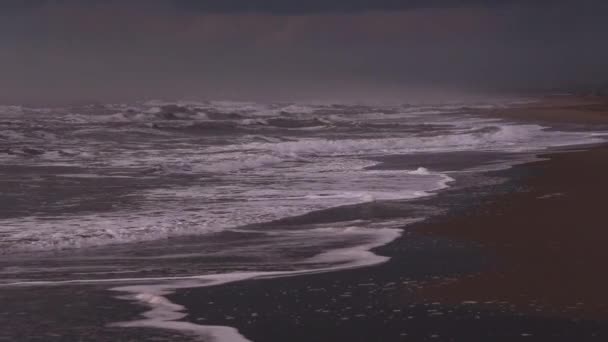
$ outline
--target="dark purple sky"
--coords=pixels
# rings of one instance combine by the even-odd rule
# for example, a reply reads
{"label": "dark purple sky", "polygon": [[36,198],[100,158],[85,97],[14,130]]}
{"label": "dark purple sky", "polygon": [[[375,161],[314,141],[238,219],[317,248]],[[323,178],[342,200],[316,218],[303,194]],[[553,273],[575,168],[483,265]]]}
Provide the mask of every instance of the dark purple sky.
{"label": "dark purple sky", "polygon": [[372,97],[443,90],[480,92],[520,89],[538,89],[604,82],[608,80],[608,1],[591,0],[563,1],[395,0],[272,0],[148,0],[89,0],[5,0],[0,3],[0,98],[2,102],[164,97],[291,98]]}

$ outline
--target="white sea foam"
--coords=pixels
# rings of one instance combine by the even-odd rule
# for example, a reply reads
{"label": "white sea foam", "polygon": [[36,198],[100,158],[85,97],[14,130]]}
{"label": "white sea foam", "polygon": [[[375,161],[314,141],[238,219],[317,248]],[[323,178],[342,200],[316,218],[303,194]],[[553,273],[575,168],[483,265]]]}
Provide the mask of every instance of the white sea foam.
{"label": "white sea foam", "polygon": [[[1,220],[1,231],[6,237],[0,244],[5,252],[18,250],[25,251],[79,248],[112,244],[158,240],[176,236],[210,234],[251,224],[267,222],[334,207],[376,201],[412,199],[429,195],[433,192],[444,188],[453,180],[448,176],[428,171],[422,174],[396,170],[365,170],[374,163],[367,161],[349,163],[330,164],[310,170],[303,166],[290,168],[291,173],[265,188],[227,183],[213,186],[160,189],[142,191],[139,195],[146,199],[137,210],[115,210],[110,213],[57,217],[50,220],[46,217],[35,217]],[[83,176],[66,174],[66,177]],[[258,172],[256,177],[265,177]],[[199,208],[193,212],[192,207]]]}
{"label": "white sea foam", "polygon": [[[7,250],[40,250],[74,248],[159,239],[177,236],[208,234],[249,224],[261,223],[339,206],[375,201],[411,199],[426,196],[435,191],[445,188],[452,178],[421,168],[414,170],[366,170],[374,163],[364,159],[369,157],[416,152],[477,151],[532,151],[554,146],[596,142],[602,138],[588,133],[546,131],[542,126],[505,124],[491,129],[464,130],[458,133],[426,137],[406,136],[399,138],[367,138],[332,140],[321,138],[304,138],[294,141],[269,140],[260,142],[201,147],[189,145],[172,145],[170,155],[165,148],[142,147],[112,151],[111,158],[103,161],[106,167],[126,169],[155,170],[153,175],[174,174],[214,174],[213,183],[199,187],[192,185],[185,187],[141,191],[145,207],[135,210],[117,208],[112,214],[89,214],[75,217],[65,216],[52,219],[34,217],[3,220],[0,232],[6,236],[0,243]],[[84,163],[101,164],[100,155],[76,149],[69,151],[48,151],[37,158],[49,165],[77,166]],[[106,173],[88,172],[87,175],[102,175]],[[75,178],[73,173],[63,176]],[[195,212],[190,208],[199,208],[200,212]]]}
{"label": "white sea foam", "polygon": [[554,146],[560,146],[599,142],[600,140],[590,134],[567,132],[547,132],[544,127],[536,125],[502,125],[494,130],[487,132],[478,132],[478,130],[471,132],[428,137],[419,137],[413,136],[397,138],[365,139],[343,139],[339,140],[319,139],[303,139],[296,141],[273,143],[254,142],[237,146],[232,145],[209,148],[209,151],[218,153],[223,151],[240,150],[265,152],[286,157],[325,155],[326,156],[352,156],[398,154],[420,152],[440,152],[477,150],[498,151],[532,151]]}
{"label": "white sea foam", "polygon": [[421,167],[413,171],[408,172],[411,174],[422,175],[428,175],[430,174],[429,170],[423,167]]}
{"label": "white sea foam", "polygon": [[120,293],[119,298],[136,302],[148,307],[148,311],[142,314],[143,318],[132,321],[114,323],[110,326],[130,328],[154,328],[177,331],[196,335],[213,342],[248,342],[248,339],[232,327],[204,325],[181,321],[186,315],[184,307],[170,301],[167,297],[178,289],[215,286],[252,279],[265,279],[296,276],[371,266],[386,262],[388,258],[374,254],[371,249],[390,243],[401,235],[401,230],[394,228],[363,228],[355,226],[348,227],[317,229],[303,233],[309,235],[343,235],[347,236],[358,235],[367,237],[367,241],[352,247],[336,249],[324,252],[300,262],[304,268],[294,271],[240,272],[179,277],[139,278],[98,279],[94,280],[77,279],[58,281],[41,281],[19,282],[0,285],[0,287],[27,286],[54,286],[80,284],[104,284],[137,283],[132,285],[114,287],[112,290]]}
{"label": "white sea foam", "polygon": [[389,228],[368,230],[352,227],[341,231],[347,234],[364,234],[376,236],[367,243],[349,248],[344,248],[327,251],[304,261],[303,264],[320,265],[333,265],[317,268],[294,271],[260,272],[242,272],[201,276],[184,280],[176,280],[165,284],[149,285],[137,285],[117,287],[112,290],[129,294],[121,298],[138,302],[151,308],[143,315],[144,319],[113,324],[114,326],[127,327],[151,327],[197,334],[214,342],[248,342],[249,340],[232,327],[200,325],[193,323],[176,321],[185,317],[184,308],[167,300],[167,296],[178,289],[217,286],[229,283],[253,279],[297,276],[309,274],[331,272],[339,270],[372,266],[386,262],[390,258],[377,255],[369,250],[389,243],[401,235],[401,230]]}

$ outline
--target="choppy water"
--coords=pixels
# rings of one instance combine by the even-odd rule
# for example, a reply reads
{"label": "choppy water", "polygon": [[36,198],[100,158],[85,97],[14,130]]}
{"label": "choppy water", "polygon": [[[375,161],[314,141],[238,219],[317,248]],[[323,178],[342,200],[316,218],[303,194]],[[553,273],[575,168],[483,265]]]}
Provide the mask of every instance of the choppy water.
{"label": "choppy water", "polygon": [[[328,209],[350,205],[396,203],[430,195],[452,184],[448,162],[442,165],[440,156],[466,152],[523,155],[553,147],[600,142],[600,136],[587,132],[549,130],[545,127],[474,116],[472,110],[513,105],[508,101],[468,104],[378,106],[333,104],[270,104],[223,102],[151,102],[126,105],[96,105],[48,109],[0,106],[0,253],[5,255],[0,265],[2,283],[34,284],[99,281],[137,282],[142,279],[157,279],[158,285],[122,287],[122,292],[131,294],[131,298],[160,308],[160,314],[136,324],[188,330],[208,329],[202,326],[183,328],[170,323],[180,317],[179,309],[162,299],[170,289],[214,284],[262,276],[276,276],[374,264],[387,260],[368,251],[397,238],[406,224],[425,218],[421,213],[381,218],[363,214],[364,206],[355,206],[345,215],[324,214],[308,220],[306,215]],[[400,160],[399,167],[383,167],[382,161],[390,157]],[[488,161],[471,165],[470,170],[488,165]],[[233,338],[236,331],[222,331]]]}

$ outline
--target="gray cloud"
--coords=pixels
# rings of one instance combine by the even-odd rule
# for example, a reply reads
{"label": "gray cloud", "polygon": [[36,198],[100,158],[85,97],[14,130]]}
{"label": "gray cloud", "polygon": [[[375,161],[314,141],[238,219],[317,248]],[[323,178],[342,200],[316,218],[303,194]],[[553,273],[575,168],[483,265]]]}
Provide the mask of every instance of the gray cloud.
{"label": "gray cloud", "polygon": [[306,1],[292,0],[226,0],[222,1],[204,0],[200,1],[192,0],[173,0],[172,4],[182,9],[197,10],[208,12],[230,13],[245,12],[263,12],[283,14],[339,13],[348,13],[368,11],[394,11],[424,8],[458,7],[471,5],[492,6],[521,2],[517,0],[496,0],[492,1],[482,0],[371,0],[310,0]]}
{"label": "gray cloud", "polygon": [[[12,11],[3,11],[0,23],[0,101],[51,101],[120,98],[178,97],[281,98],[359,97],[401,96],[430,89],[454,89],[472,91],[541,89],[602,82],[608,79],[608,49],[603,42],[608,32],[608,4],[592,0],[541,2],[529,5],[521,1],[435,1],[430,9],[428,1],[400,1],[402,11],[379,11],[393,2],[350,1],[365,10],[356,11],[340,2],[308,3],[309,10],[291,1],[265,2],[265,10],[252,13],[238,1],[214,1],[235,6],[223,9],[201,6],[212,2],[201,1],[196,9],[186,1],[149,1],[145,2],[127,1],[59,1],[24,2]],[[291,14],[276,14],[285,11],[269,5],[291,4]],[[251,0],[246,3],[262,4]]]}
{"label": "gray cloud", "polygon": [[[5,10],[29,10],[44,6],[57,6],[78,4],[82,5],[97,6],[107,4],[120,4],[144,8],[151,5],[164,5],[169,8],[191,11],[198,11],[208,13],[245,13],[249,12],[281,14],[346,13],[370,11],[396,11],[426,8],[432,8],[474,6],[488,7],[513,4],[531,4],[526,0],[309,0],[305,1],[297,0],[162,0],[52,0],[4,0],[0,5]],[[534,6],[567,2],[570,0],[535,0]]]}

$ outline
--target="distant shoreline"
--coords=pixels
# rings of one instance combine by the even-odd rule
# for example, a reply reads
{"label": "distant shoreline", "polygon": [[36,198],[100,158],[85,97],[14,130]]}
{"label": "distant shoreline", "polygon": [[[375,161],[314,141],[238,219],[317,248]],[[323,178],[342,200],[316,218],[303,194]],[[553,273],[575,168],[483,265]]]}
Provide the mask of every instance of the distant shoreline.
{"label": "distant shoreline", "polygon": [[608,97],[590,96],[565,95],[563,96],[544,96],[537,98],[538,101],[529,104],[517,105],[507,108],[503,108],[488,110],[477,110],[474,114],[487,115],[504,119],[513,119],[538,123],[555,124],[601,125],[608,125]]}

